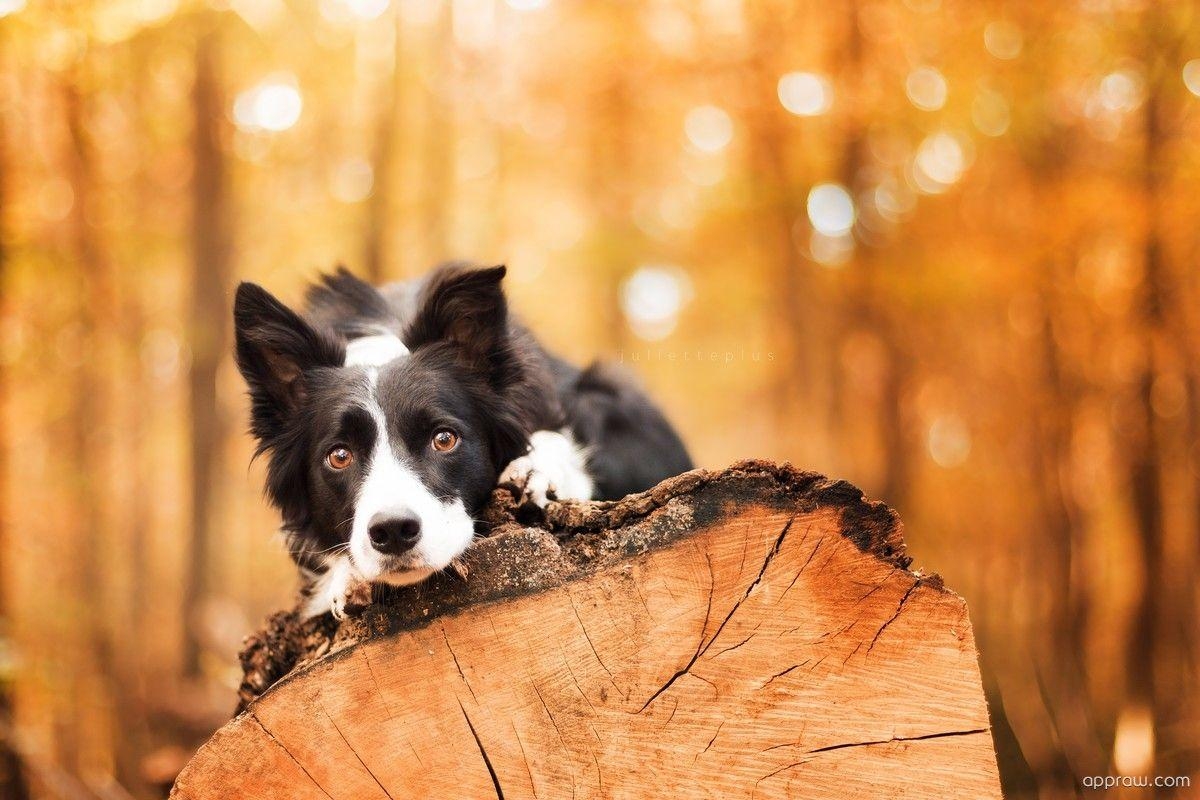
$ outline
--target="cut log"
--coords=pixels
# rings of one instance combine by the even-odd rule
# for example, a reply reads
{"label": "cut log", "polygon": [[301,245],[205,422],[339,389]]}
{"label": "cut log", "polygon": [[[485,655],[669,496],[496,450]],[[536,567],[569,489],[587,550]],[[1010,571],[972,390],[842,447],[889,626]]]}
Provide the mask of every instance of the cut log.
{"label": "cut log", "polygon": [[287,613],[251,641],[245,656],[244,710],[202,747],[175,782],[174,798],[627,797],[1000,798],[999,780],[966,604],[935,576],[911,571],[895,514],[845,483],[762,462],[744,462],[720,473],[692,472],[617,503],[554,503],[543,513],[499,489],[488,512],[495,529],[465,556],[466,576],[440,575],[421,586],[387,592],[338,627],[327,619],[303,624]]}

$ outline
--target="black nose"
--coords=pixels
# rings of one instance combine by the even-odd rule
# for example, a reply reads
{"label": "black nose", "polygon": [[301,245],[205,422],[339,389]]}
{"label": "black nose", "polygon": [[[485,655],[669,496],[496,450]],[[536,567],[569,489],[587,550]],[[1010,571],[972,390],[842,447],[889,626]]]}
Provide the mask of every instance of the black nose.
{"label": "black nose", "polygon": [[373,520],[367,532],[372,545],[378,552],[389,555],[398,555],[408,551],[414,547],[420,535],[420,522],[415,516],[404,515],[386,517],[378,516]]}

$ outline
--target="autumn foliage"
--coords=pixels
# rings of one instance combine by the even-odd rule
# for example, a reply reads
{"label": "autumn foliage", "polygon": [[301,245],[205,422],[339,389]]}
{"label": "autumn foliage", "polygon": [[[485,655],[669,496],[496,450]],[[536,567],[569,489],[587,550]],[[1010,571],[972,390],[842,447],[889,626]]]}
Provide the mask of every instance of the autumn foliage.
{"label": "autumn foliage", "polygon": [[964,594],[971,608],[1006,793],[1072,797],[1087,776],[1196,774],[1200,733],[1196,568],[1200,559],[1200,199],[1200,8],[1195,1],[1085,0],[1075,3],[933,0],[606,2],[595,0],[92,0],[59,4],[0,0],[0,463],[4,789],[44,796],[154,796],[233,706],[238,641],[296,587],[244,428],[246,402],[229,350],[229,308],[234,282],[250,278],[295,301],[305,281],[340,262],[379,281],[414,275],[444,257],[508,263],[513,307],[560,353],[583,362],[601,355],[624,363],[668,409],[701,465],[718,468],[744,456],[775,459],[851,480],[901,512],[911,554]]}

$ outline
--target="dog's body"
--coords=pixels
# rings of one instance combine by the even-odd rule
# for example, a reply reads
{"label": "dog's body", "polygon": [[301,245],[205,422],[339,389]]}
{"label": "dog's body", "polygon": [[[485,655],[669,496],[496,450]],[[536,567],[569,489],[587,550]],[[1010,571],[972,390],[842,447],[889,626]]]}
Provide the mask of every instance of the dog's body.
{"label": "dog's body", "polygon": [[685,448],[666,420],[641,392],[619,376],[597,366],[582,371],[547,353],[523,327],[509,317],[500,284],[505,268],[478,270],[450,264],[420,280],[376,289],[342,270],[310,288],[305,316],[296,315],[255,284],[239,286],[235,309],[238,362],[252,397],[252,431],[270,458],[266,493],[282,513],[291,555],[311,579],[306,614],[342,613],[347,592],[360,582],[414,583],[447,566],[469,546],[476,532],[473,518],[499,480],[519,481],[540,505],[551,499],[615,499],[692,467]]}

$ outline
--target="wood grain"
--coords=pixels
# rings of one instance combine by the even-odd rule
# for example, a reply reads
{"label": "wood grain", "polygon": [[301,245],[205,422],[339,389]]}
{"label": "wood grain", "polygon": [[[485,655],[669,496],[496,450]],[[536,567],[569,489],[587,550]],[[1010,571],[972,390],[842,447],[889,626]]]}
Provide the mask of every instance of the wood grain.
{"label": "wood grain", "polygon": [[[304,664],[252,703],[200,750],[176,782],[175,798],[606,797],[1000,798],[998,777],[966,604],[935,577],[909,572],[894,515],[838,484],[778,467],[750,463],[669,487],[631,513],[617,503],[555,508],[538,526],[511,524],[473,552],[469,591],[495,597],[450,610],[424,589],[370,608],[331,651]],[[507,551],[547,561],[533,586],[513,572]]]}

